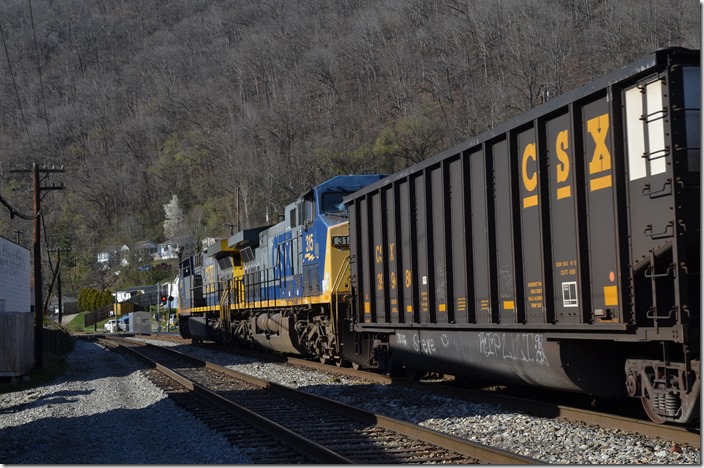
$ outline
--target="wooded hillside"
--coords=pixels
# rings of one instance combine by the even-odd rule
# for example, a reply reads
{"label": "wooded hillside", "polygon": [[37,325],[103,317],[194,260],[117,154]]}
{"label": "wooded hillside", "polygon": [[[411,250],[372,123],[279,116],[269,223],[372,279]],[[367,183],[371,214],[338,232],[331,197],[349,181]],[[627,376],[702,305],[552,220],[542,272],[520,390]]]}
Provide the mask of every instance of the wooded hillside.
{"label": "wooded hillside", "polygon": [[[64,191],[47,192],[43,201],[47,243],[72,247],[74,287],[99,283],[96,255],[103,246],[145,240],[166,241],[164,205],[176,198],[184,217],[181,243],[194,244],[198,239],[229,233],[228,222],[243,228],[276,221],[284,205],[313,185],[339,173],[394,172],[494,126],[508,118],[664,46],[700,47],[699,1],[691,0],[227,0],[3,0],[0,4],[0,23],[5,54],[0,61],[0,194],[20,210],[31,214],[32,198],[22,188],[31,187],[31,177],[9,171],[32,163],[63,165],[67,172],[51,176],[46,183],[65,183]],[[31,223],[14,217],[0,204],[0,235],[14,240],[16,230],[24,230],[23,245],[31,247]]]}

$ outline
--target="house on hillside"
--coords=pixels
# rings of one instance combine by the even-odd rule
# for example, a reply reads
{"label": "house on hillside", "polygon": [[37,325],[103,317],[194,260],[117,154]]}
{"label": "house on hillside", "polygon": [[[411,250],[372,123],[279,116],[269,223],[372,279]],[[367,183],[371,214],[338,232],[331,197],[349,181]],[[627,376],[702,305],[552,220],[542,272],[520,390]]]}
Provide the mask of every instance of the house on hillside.
{"label": "house on hillside", "polygon": [[109,246],[97,254],[97,262],[101,264],[103,268],[107,268],[110,266],[120,265],[124,266],[130,263],[128,258],[130,250],[128,246],[123,244],[122,246]]}
{"label": "house on hillside", "polygon": [[146,240],[144,241],[136,242],[132,247],[131,252],[131,256],[134,261],[140,264],[145,262],[149,262],[153,260],[155,255],[158,252],[157,245],[154,241]]}
{"label": "house on hillside", "polygon": [[103,269],[109,266],[126,266],[130,264],[143,265],[148,264],[153,261],[163,259],[178,258],[175,242],[169,242],[162,244],[158,244],[150,240],[145,240],[134,243],[131,248],[124,244],[121,246],[109,246],[97,254],[97,262],[103,265]]}
{"label": "house on hillside", "polygon": [[156,252],[153,256],[154,260],[159,260],[178,259],[178,246],[175,242],[171,241],[166,241],[168,242],[158,244],[156,247]]}
{"label": "house on hillside", "polygon": [[202,240],[201,241],[201,247],[202,251],[207,251],[208,247],[214,244],[219,240],[213,237],[208,237]]}

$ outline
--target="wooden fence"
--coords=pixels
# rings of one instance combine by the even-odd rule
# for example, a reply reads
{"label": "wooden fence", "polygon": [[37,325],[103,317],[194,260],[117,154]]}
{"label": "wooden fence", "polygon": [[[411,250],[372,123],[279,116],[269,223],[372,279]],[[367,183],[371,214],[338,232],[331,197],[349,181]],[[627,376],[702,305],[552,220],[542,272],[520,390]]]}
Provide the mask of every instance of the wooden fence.
{"label": "wooden fence", "polygon": [[69,333],[61,329],[53,329],[44,327],[43,330],[43,346],[44,352],[50,352],[56,354],[63,354],[72,350],[74,339]]}
{"label": "wooden fence", "polygon": [[19,376],[27,374],[34,364],[34,314],[31,312],[6,312],[0,314],[0,376]]}

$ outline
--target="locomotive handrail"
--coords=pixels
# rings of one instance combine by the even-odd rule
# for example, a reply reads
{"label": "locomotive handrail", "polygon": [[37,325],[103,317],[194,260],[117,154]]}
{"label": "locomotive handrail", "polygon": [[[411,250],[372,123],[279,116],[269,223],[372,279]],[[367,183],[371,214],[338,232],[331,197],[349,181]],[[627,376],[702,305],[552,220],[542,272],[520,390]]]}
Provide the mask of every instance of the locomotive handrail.
{"label": "locomotive handrail", "polygon": [[342,265],[339,270],[332,287],[331,292],[336,295],[338,294],[340,286],[344,277],[345,272],[349,269],[350,263],[350,257],[348,254],[343,260]]}
{"label": "locomotive handrail", "polygon": [[337,337],[338,333],[339,301],[339,289],[345,276],[345,274],[350,268],[350,257],[348,254],[344,259],[331,289],[331,294],[334,299],[332,306],[333,310],[333,316],[331,322],[333,332]]}

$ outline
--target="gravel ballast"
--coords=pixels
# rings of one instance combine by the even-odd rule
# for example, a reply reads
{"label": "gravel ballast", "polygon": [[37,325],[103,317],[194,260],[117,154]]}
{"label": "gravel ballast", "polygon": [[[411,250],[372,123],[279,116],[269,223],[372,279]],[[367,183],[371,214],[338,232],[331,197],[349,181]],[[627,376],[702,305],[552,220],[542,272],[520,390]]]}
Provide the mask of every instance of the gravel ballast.
{"label": "gravel ballast", "polygon": [[234,464],[250,463],[250,459],[229,444],[224,437],[210,430],[207,426],[179,408],[139,370],[139,364],[93,343],[78,340],[74,350],[67,358],[68,372],[56,381],[44,386],[0,395],[0,463],[11,464]]}
{"label": "gravel ballast", "polygon": [[[0,463],[207,464],[222,463],[233,464],[251,463],[246,455],[229,445],[225,438],[177,407],[147,379],[137,363],[89,342],[78,341],[75,350],[68,356],[69,372],[59,380],[39,388],[0,395]],[[484,444],[512,451],[552,464],[701,464],[700,449],[675,445],[671,442],[550,419],[533,417],[495,405],[476,403],[399,388],[284,364],[256,362],[252,359],[189,346],[179,346],[179,350],[198,358],[211,361],[235,370],[364,408],[368,410],[415,423]],[[169,342],[157,341],[160,346]]]}
{"label": "gravel ballast", "polygon": [[[417,424],[490,446],[510,451],[539,460],[547,464],[692,464],[701,465],[701,449],[676,445],[669,441],[625,433],[619,430],[594,427],[552,419],[536,417],[495,405],[478,403],[416,391],[410,392],[402,387],[374,384],[356,379],[279,363],[261,363],[249,358],[211,351],[201,348],[179,346],[179,350],[200,359],[207,360],[240,372],[320,395],[374,412]],[[362,391],[350,391],[350,385],[363,386]],[[154,344],[167,345],[165,341],[153,341]]]}

